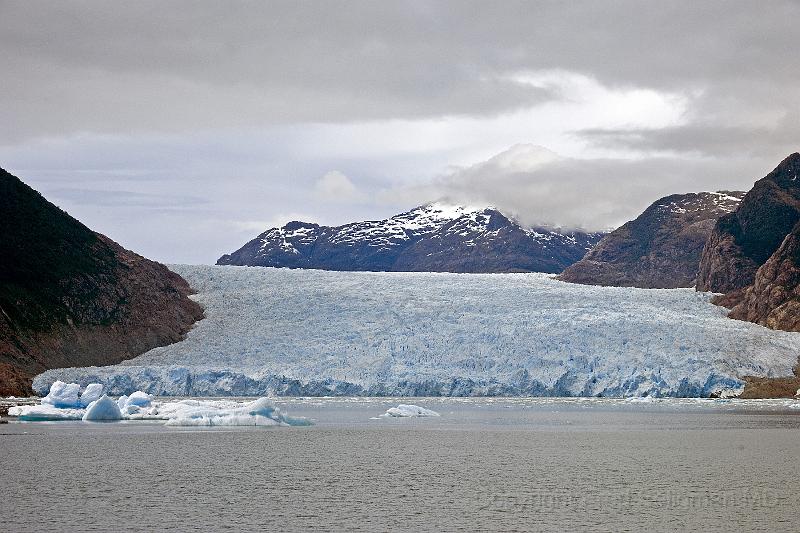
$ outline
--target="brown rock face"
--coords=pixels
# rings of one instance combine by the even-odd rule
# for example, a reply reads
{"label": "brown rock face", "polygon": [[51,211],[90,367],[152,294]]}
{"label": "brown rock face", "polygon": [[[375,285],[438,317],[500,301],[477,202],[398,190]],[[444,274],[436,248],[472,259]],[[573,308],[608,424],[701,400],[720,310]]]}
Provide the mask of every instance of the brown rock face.
{"label": "brown rock face", "polygon": [[640,216],[607,235],[579,261],[566,269],[559,277],[563,281],[585,284],[650,288],[673,288],[694,286],[697,276],[698,266],[703,248],[718,218],[734,210],[745,193],[723,191],[715,193],[693,193],[667,196],[653,203]]}
{"label": "brown rock face", "polygon": [[796,153],[786,158],[772,173],[757,182],[734,213],[720,219],[707,243],[703,253],[697,289],[726,293],[713,301],[718,304],[732,308],[729,317],[753,322],[775,329],[800,332],[800,206],[800,154]]}
{"label": "brown rock face", "polygon": [[192,292],[185,280],[162,265],[126,250],[106,237],[93,232],[49,202],[17,178],[0,169],[0,211],[3,221],[0,227],[0,394],[30,394],[30,381],[33,375],[49,368],[113,364],[140,354],[150,349],[178,341],[202,315],[201,307],[187,297]]}
{"label": "brown rock face", "polygon": [[800,152],[789,156],[768,175],[755,183],[754,187],[747,193],[736,211],[719,219],[703,251],[697,285],[698,290],[726,293],[747,287],[754,282],[757,270],[778,248],[800,219]]}
{"label": "brown rock face", "polygon": [[732,310],[729,317],[754,322],[771,328],[792,331],[800,331],[800,258],[800,223],[784,240],[778,249],[757,271],[753,285],[746,289],[740,302]]}

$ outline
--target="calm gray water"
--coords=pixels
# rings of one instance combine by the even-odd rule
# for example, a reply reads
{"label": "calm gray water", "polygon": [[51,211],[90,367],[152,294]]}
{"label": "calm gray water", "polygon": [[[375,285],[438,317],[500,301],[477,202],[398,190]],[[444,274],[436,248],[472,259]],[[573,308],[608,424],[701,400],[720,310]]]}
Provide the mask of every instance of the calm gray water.
{"label": "calm gray water", "polygon": [[382,399],[282,399],[276,402],[293,414],[316,418],[315,427],[209,429],[169,428],[149,423],[16,423],[0,426],[0,531],[266,531],[323,530],[383,531],[388,530],[606,531],[677,530],[732,531],[797,531],[800,523],[800,410],[758,403],[672,402],[645,404],[603,401],[416,399],[410,402],[440,411],[440,419],[370,419],[399,402]]}

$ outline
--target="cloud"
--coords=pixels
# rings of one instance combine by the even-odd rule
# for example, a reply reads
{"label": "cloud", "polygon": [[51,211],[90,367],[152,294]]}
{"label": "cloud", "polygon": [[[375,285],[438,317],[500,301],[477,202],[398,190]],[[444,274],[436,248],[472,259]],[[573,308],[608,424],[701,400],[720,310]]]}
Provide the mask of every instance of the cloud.
{"label": "cloud", "polygon": [[[0,122],[0,164],[65,206],[82,221],[151,257],[171,261],[209,261],[241,245],[242,239],[295,213],[330,224],[381,218],[444,195],[468,203],[493,203],[531,222],[602,228],[624,223],[661,195],[696,190],[745,189],[800,145],[800,71],[794,62],[800,2],[775,0],[767,7],[749,0],[720,2],[674,1],[657,6],[637,0],[592,0],[568,2],[504,1],[501,5],[467,0],[395,3],[278,0],[269,2],[143,1],[113,4],[99,0],[59,2],[0,2]],[[334,168],[343,175],[321,178]],[[516,143],[547,146],[550,152]]]}
{"label": "cloud", "polygon": [[734,160],[724,163],[704,159],[691,160],[661,157],[637,159],[579,159],[563,157],[541,146],[529,144],[514,146],[486,160],[467,167],[456,169],[425,185],[400,187],[383,191],[382,199],[401,198],[411,203],[440,198],[459,203],[495,206],[528,224],[592,230],[608,230],[636,217],[652,202],[668,194],[726,189],[730,190],[749,189],[753,181],[771,170]]}
{"label": "cloud", "polygon": [[206,206],[211,202],[207,199],[189,195],[172,195],[145,193],[123,190],[101,190],[77,188],[61,188],[50,191],[52,202],[65,201],[74,205],[99,207],[134,208],[149,210],[186,210]]}
{"label": "cloud", "polygon": [[323,200],[344,203],[357,203],[365,200],[366,197],[364,193],[360,191],[346,175],[336,170],[332,170],[324,174],[315,184],[315,192],[318,198]]}
{"label": "cloud", "polygon": [[789,0],[770,2],[769,10],[751,1],[709,2],[678,0],[657,8],[640,1],[503,2],[502,8],[489,4],[458,1],[378,3],[300,2],[232,3],[223,7],[214,2],[144,0],[120,5],[99,1],[57,3],[32,1],[0,3],[1,82],[0,121],[14,126],[2,130],[0,142],[14,143],[27,138],[89,132],[181,132],[204,128],[258,127],[277,124],[432,119],[457,116],[493,117],[565,98],[555,87],[525,82],[530,73],[558,70],[593,77],[606,86],[687,94],[700,109],[718,106],[718,114],[745,109],[758,115],[784,104],[797,110],[800,73],[792,61],[800,4]]}

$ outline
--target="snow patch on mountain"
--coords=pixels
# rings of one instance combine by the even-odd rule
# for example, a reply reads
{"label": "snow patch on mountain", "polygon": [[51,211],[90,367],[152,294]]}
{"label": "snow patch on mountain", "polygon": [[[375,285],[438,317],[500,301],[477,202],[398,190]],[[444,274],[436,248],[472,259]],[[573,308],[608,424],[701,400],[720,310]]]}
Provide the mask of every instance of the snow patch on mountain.
{"label": "snow patch on mountain", "polygon": [[34,379],[34,388],[45,394],[56,379],[80,384],[102,383],[108,394],[127,394],[140,389],[154,395],[297,395],[470,396],[478,395],[569,396],[707,396],[718,391],[742,389],[742,376],[790,376],[800,349],[800,336],[726,318],[725,310],[709,303],[710,295],[688,289],[660,290],[574,285],[540,274],[349,273],[282,269],[175,265],[173,269],[186,278],[199,293],[194,297],[205,307],[206,318],[190,331],[185,341],[153,350],[117,366],[50,370]]}
{"label": "snow patch on mountain", "polygon": [[355,271],[439,271],[462,272],[509,272],[532,271],[556,273],[578,260],[600,239],[601,235],[542,228],[528,228],[493,207],[453,205],[445,202],[432,202],[384,220],[356,222],[335,227],[330,227],[295,221],[280,228],[269,229],[231,254],[222,256],[217,264]]}

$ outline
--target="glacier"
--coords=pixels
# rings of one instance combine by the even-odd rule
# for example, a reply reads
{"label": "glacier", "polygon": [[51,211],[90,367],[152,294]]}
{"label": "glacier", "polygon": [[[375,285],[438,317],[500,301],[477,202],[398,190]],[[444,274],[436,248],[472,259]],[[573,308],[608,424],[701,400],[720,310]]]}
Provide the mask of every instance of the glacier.
{"label": "glacier", "polygon": [[790,376],[800,350],[800,334],[777,331],[725,317],[725,309],[710,304],[710,294],[687,289],[644,289],[574,285],[543,274],[483,274],[340,272],[254,267],[171,265],[198,293],[192,297],[204,306],[206,318],[197,323],[182,342],[152,350],[117,366],[53,369],[34,378],[34,390],[44,395],[55,381],[102,384],[108,394],[121,395],[140,390],[156,396],[504,396],[704,397],[743,389],[742,376]]}

